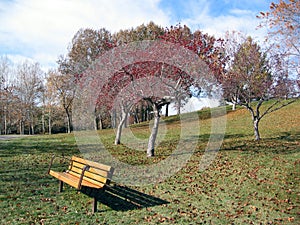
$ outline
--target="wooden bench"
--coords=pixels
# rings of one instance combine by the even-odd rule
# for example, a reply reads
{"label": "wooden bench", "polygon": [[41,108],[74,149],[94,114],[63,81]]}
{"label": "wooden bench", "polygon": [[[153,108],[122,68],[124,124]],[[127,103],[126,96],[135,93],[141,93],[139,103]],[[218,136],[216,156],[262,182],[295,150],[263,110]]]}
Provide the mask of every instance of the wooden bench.
{"label": "wooden bench", "polygon": [[[62,192],[63,188],[63,183],[66,183],[78,190],[82,190],[85,187],[96,189],[100,189],[104,191],[106,186],[110,183],[114,169],[113,167],[81,158],[80,157],[72,156],[67,171],[63,172],[58,172],[51,170],[52,165],[54,160],[57,156],[53,156],[50,163],[48,173],[59,180],[59,192]],[[93,213],[97,211],[97,200],[94,196],[93,205]]]}

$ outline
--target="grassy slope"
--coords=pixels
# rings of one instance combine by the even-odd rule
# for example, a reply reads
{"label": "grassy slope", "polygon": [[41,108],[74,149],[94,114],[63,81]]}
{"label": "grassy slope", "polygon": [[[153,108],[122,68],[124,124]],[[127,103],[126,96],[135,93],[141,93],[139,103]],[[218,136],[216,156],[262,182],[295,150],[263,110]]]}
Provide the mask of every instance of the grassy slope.
{"label": "grassy slope", "polygon": [[[299,208],[300,134],[300,104],[296,103],[272,114],[261,121],[261,132],[263,140],[258,143],[253,141],[253,134],[251,123],[250,114],[242,109],[228,113],[226,135],[222,146],[214,162],[204,171],[199,171],[199,163],[208,140],[210,129],[210,119],[205,119],[207,112],[201,112],[201,133],[199,145],[187,165],[174,175],[160,183],[139,187],[129,187],[141,193],[137,198],[146,193],[153,202],[155,197],[170,203],[150,206],[146,204],[139,209],[131,208],[124,200],[107,199],[107,204],[99,204],[99,212],[91,215],[91,198],[67,186],[62,194],[57,193],[57,181],[46,174],[49,161],[52,154],[63,154],[68,156],[80,153],[75,142],[74,136],[64,134],[48,136],[37,136],[0,142],[0,176],[1,184],[0,188],[1,224],[155,224],[159,223],[170,224],[268,224],[299,224]],[[144,152],[131,150],[123,146],[117,146],[110,145],[113,139],[113,130],[100,131],[102,140],[114,156],[120,160],[132,164],[151,164],[163,159],[175,148],[179,135],[179,123],[175,117],[165,119],[168,129],[167,133],[157,150],[158,157],[147,159]],[[133,132],[140,137],[146,137],[149,132],[148,125],[133,127]],[[57,170],[59,165],[55,164]]]}

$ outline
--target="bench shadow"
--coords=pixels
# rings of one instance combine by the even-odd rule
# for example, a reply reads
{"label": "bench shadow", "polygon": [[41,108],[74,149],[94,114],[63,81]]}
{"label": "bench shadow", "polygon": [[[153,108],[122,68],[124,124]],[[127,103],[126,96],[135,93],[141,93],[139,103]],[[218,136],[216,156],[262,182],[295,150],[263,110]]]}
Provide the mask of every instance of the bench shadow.
{"label": "bench shadow", "polygon": [[[161,205],[165,204],[169,204],[170,202],[138,191],[128,187],[114,184],[106,187],[105,191],[91,188],[87,187],[82,188],[81,192],[93,198],[97,198],[98,205],[103,204],[116,211],[126,211],[144,208]],[[102,210],[97,210],[100,211]]]}

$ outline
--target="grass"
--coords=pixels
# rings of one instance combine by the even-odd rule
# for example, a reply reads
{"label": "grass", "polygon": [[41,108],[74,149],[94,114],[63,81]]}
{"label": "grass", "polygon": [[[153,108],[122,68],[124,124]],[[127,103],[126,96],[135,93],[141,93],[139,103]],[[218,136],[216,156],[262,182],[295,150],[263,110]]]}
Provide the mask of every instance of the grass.
{"label": "grass", "polygon": [[[247,111],[240,109],[234,112],[229,111],[227,115],[227,125],[225,137],[221,148],[212,164],[204,171],[199,171],[199,164],[209,137],[210,127],[211,122],[207,111],[199,112],[201,119],[201,132],[198,145],[188,163],[179,171],[163,181],[147,186],[124,186],[118,183],[116,187],[121,189],[120,197],[108,194],[104,195],[99,201],[97,213],[91,215],[91,207],[92,199],[87,195],[77,192],[66,184],[64,193],[57,194],[58,185],[57,180],[46,174],[52,154],[68,156],[81,154],[77,145],[73,134],[34,136],[0,142],[0,176],[1,184],[0,188],[1,224],[160,224],[300,224],[299,211],[300,140],[300,103],[298,102],[269,115],[261,121],[261,128],[262,141],[258,142],[253,141],[253,134],[250,115]],[[99,132],[103,143],[113,156],[123,162],[134,165],[151,165],[159,162],[166,158],[175,149],[178,142],[180,122],[176,116],[164,119],[167,129],[162,140],[156,150],[156,157],[147,159],[144,152],[132,150],[125,145],[117,146],[112,145],[114,134],[113,130],[106,130]],[[132,132],[140,137],[140,141],[144,143],[149,131],[148,124],[132,127]],[[66,167],[58,162],[54,165],[54,169],[58,170]],[[121,197],[122,193],[129,193],[129,201]],[[189,121],[191,127],[196,121]]]}

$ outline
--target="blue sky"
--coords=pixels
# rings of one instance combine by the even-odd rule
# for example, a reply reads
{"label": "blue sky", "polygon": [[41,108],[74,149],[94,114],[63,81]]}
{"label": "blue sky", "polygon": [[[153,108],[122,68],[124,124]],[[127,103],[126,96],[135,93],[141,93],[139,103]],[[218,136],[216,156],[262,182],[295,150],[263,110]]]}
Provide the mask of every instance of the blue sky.
{"label": "blue sky", "polygon": [[221,15],[228,15],[232,13],[232,10],[237,10],[235,9],[251,11],[255,12],[267,9],[269,6],[271,1],[263,0],[253,0],[249,1],[245,0],[204,0],[206,1],[198,0],[188,0],[184,1],[172,0],[164,0],[159,3],[161,8],[172,10],[172,19],[175,20],[179,19],[183,20],[192,16],[191,13],[195,11],[201,13],[202,10],[207,9],[209,14],[209,15],[217,17]]}
{"label": "blue sky", "polygon": [[265,34],[265,30],[257,30],[256,28],[259,22],[255,17],[259,12],[268,10],[271,0],[158,0],[48,0],[0,0],[0,55],[6,55],[15,63],[28,59],[40,63],[43,69],[45,70],[55,67],[58,56],[67,53],[67,49],[75,33],[81,28],[91,28],[98,29],[104,27],[113,32],[123,29],[134,27],[138,25],[152,21],[164,27],[179,23],[187,25],[193,29],[199,29],[212,35],[221,36],[228,30],[236,30],[252,36],[258,40],[262,40]]}

